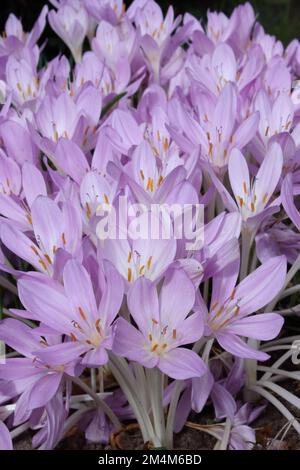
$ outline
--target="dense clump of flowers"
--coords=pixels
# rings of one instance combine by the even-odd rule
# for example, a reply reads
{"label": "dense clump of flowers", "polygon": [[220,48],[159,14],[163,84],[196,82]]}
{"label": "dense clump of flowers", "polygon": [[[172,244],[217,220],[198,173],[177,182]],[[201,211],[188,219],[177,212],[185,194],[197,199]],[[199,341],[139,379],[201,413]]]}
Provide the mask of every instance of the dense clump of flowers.
{"label": "dense clump of flowers", "polygon": [[[283,377],[300,378],[299,371],[284,371],[283,364],[294,355],[297,336],[274,339],[281,333],[285,315],[294,315],[296,306],[287,302],[283,311],[278,302],[300,290],[293,278],[300,268],[300,214],[299,209],[300,157],[300,43],[294,39],[286,49],[258,23],[250,3],[238,6],[229,17],[217,12],[208,12],[206,25],[188,13],[176,18],[171,5],[165,15],[154,0],[134,0],[128,8],[120,0],[52,0],[53,10],[44,7],[31,32],[24,32],[21,22],[11,13],[1,39],[0,84],[0,262],[3,299],[0,326],[1,355],[0,368],[0,449],[12,449],[12,439],[28,429],[34,429],[33,448],[53,449],[76,423],[85,431],[87,440],[104,443],[127,421],[137,420],[145,443],[173,448],[173,433],[181,431],[192,409],[199,414],[199,431],[208,432],[217,440],[216,448],[247,449],[255,445],[255,432],[250,426],[266,405],[254,403],[262,399],[271,402],[300,434],[300,426],[287,404],[299,407],[299,399],[277,382]],[[203,207],[202,244],[191,247],[184,236],[176,236],[176,214],[155,215],[153,207],[170,205]],[[48,49],[37,45],[47,22],[70,50],[70,57],[59,55],[42,67],[41,55]],[[141,227],[147,236],[102,237],[104,220],[120,231],[125,217]],[[170,236],[151,237],[145,226],[145,217],[151,215],[172,232]],[[211,402],[215,413],[210,426],[201,426],[201,410]],[[285,353],[269,366],[259,365],[282,348]],[[143,207],[136,220],[128,207],[138,204]],[[113,377],[114,389],[106,388],[107,377]]]}

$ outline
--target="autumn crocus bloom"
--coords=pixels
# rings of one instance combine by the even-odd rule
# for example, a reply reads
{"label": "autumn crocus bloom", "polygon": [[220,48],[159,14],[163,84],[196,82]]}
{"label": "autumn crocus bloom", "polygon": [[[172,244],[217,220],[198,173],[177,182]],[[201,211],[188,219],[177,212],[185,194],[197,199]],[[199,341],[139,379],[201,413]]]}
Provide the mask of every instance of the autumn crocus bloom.
{"label": "autumn crocus bloom", "polygon": [[283,318],[275,313],[259,313],[251,315],[270,302],[279,292],[283,286],[286,275],[286,259],[283,255],[271,259],[264,263],[242,281],[239,285],[235,286],[238,273],[234,268],[229,275],[222,277],[222,274],[214,278],[212,297],[210,310],[202,303],[203,312],[206,317],[206,328],[205,333],[214,337],[223,348],[238,357],[253,359],[266,360],[269,356],[265,353],[252,349],[239,336],[263,340],[269,340],[275,338],[281,330],[283,323]]}
{"label": "autumn crocus bloom", "polygon": [[40,196],[35,199],[31,209],[31,222],[34,235],[34,241],[11,224],[3,224],[0,231],[1,239],[5,246],[16,253],[28,262],[38,270],[52,277],[57,271],[57,263],[61,255],[62,250],[68,253],[80,254],[80,243],[82,232],[82,223],[77,209],[68,201],[62,204],[62,208],[49,197]]}
{"label": "autumn crocus bloom", "polygon": [[63,382],[64,372],[74,375],[75,368],[77,360],[70,363],[62,362],[52,367],[50,362],[44,362],[36,357],[36,352],[53,344],[60,344],[61,337],[52,330],[44,328],[36,329],[31,328],[23,323],[14,319],[5,319],[0,326],[0,337],[4,342],[25,357],[7,358],[4,364],[0,364],[0,379],[2,379],[0,386],[0,402],[3,403],[11,399],[17,398],[16,407],[14,413],[14,424],[17,425],[26,421],[30,416],[33,410],[46,406],[54,396]]}
{"label": "autumn crocus bloom", "polygon": [[278,143],[272,144],[255,177],[252,185],[250,179],[248,167],[246,160],[242,154],[237,150],[233,150],[230,156],[228,167],[230,182],[240,211],[244,221],[263,212],[274,192],[281,175],[283,159],[282,155],[282,151]]}
{"label": "autumn crocus bloom", "polygon": [[[136,328],[123,318],[119,318],[117,322],[116,335],[113,350],[116,354],[124,356],[149,368],[157,367],[163,372],[174,379],[182,379],[200,376],[205,372],[206,368],[200,357],[192,351],[180,346],[191,343],[199,339],[203,333],[203,320],[200,313],[194,313],[188,316],[193,306],[195,297],[195,288],[184,272],[180,270],[176,270],[166,275],[163,286],[159,295],[155,285],[145,278],[138,279],[128,292],[128,305],[130,313],[138,328]],[[182,289],[186,292],[184,298],[181,294]]]}
{"label": "autumn crocus bloom", "polygon": [[37,352],[37,356],[42,360],[55,365],[67,362],[79,357],[79,355],[84,354],[83,363],[95,367],[106,363],[108,359],[106,350],[111,349],[113,340],[113,329],[112,324],[120,308],[123,297],[123,284],[120,276],[110,263],[106,263],[104,274],[99,271],[98,283],[102,293],[100,300],[95,294],[90,276],[84,267],[77,260],[69,260],[66,264],[63,271],[63,286],[58,282],[36,272],[19,279],[18,286],[20,298],[26,309],[34,314],[35,318],[59,333],[67,336],[70,341],[65,343],[49,347]]}
{"label": "autumn crocus bloom", "polygon": [[77,5],[73,2],[62,5],[56,13],[53,9],[48,15],[49,21],[52,28],[65,42],[68,46],[76,62],[81,61],[82,46],[88,30],[88,16],[83,6],[79,2]]}

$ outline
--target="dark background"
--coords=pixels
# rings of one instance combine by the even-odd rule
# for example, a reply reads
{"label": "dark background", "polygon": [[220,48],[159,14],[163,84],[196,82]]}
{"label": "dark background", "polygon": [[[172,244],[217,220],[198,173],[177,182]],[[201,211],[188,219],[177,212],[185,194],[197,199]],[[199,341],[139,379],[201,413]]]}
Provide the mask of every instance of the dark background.
{"label": "dark background", "polygon": [[[258,16],[258,19],[262,24],[267,32],[276,36],[286,45],[294,38],[300,38],[300,0],[252,0],[251,2]],[[223,10],[227,15],[231,13],[234,7],[245,2],[233,0],[202,0],[172,1],[160,0],[156,3],[159,3],[165,11],[170,4],[174,6],[176,14],[183,13],[187,11],[206,21],[206,13],[207,9],[214,10]],[[48,1],[38,0],[1,0],[0,7],[0,31],[2,31],[7,17],[12,11],[17,17],[22,18],[25,31],[30,30],[42,7]],[[66,48],[56,36],[48,25],[44,33],[43,38],[48,40],[47,49],[50,58],[57,54],[59,51],[66,52]],[[132,2],[124,1],[128,5]],[[51,9],[51,4],[48,5]]]}

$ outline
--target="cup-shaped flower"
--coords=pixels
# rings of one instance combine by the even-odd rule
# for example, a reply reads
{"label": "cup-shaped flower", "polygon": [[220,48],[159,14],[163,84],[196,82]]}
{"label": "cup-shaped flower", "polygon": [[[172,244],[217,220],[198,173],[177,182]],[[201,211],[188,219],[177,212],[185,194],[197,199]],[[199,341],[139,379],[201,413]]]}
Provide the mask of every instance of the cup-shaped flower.
{"label": "cup-shaped flower", "polygon": [[104,273],[99,272],[98,287],[102,293],[99,300],[98,291],[94,290],[91,278],[86,269],[77,261],[72,259],[66,263],[63,273],[63,285],[43,275],[35,273],[22,277],[18,284],[20,298],[26,309],[34,314],[35,318],[56,331],[65,335],[71,341],[49,347],[37,352],[39,358],[52,364],[61,364],[79,357],[84,353],[83,363],[95,367],[105,364],[108,359],[106,350],[111,349],[113,340],[113,329],[112,324],[120,308],[123,298],[123,285],[122,278],[110,263],[106,263]]}
{"label": "cup-shaped flower", "polygon": [[203,319],[199,312],[189,314],[194,305],[195,295],[195,288],[183,270],[175,270],[167,273],[159,295],[155,284],[143,277],[137,280],[128,293],[128,307],[137,328],[123,318],[119,318],[117,322],[116,333],[113,350],[117,354],[139,363],[148,368],[158,367],[162,372],[175,379],[184,379],[201,376],[206,370],[205,364],[197,354],[189,349],[180,347],[183,345],[193,343],[202,337],[203,331]]}

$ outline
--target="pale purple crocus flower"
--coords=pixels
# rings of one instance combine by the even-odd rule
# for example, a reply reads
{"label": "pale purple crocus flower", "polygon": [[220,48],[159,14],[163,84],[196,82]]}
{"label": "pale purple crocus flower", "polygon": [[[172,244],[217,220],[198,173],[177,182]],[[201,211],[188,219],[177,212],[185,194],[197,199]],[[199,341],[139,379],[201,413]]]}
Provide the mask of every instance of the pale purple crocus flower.
{"label": "pale purple crocus flower", "polygon": [[74,360],[84,353],[82,363],[91,367],[97,367],[104,364],[108,361],[107,351],[112,347],[114,332],[112,324],[120,309],[123,298],[123,284],[122,279],[114,267],[106,263],[104,273],[99,271],[98,279],[100,294],[94,290],[90,275],[84,267],[76,260],[69,260],[65,265],[63,272],[63,286],[58,282],[37,273],[29,274],[20,278],[18,284],[20,298],[26,309],[34,314],[35,318],[59,333],[65,335],[71,341],[37,351],[37,357],[44,361],[56,365]]}
{"label": "pale purple crocus flower", "polygon": [[[37,42],[41,35],[45,27],[46,23],[46,18],[48,11],[48,7],[49,6],[45,5],[42,10],[40,14],[31,31],[32,32],[26,33],[23,29],[23,27],[21,22],[15,15],[11,13],[8,18],[5,24],[4,33],[0,40],[0,49],[5,50],[8,46],[8,51],[11,52],[11,47],[14,43],[16,49],[20,48],[20,44],[33,48]],[[16,41],[12,42],[12,40],[18,40]]]}
{"label": "pale purple crocus flower", "polygon": [[[86,439],[90,442],[99,443],[108,445],[111,434],[116,431],[114,424],[110,421],[102,410],[99,407],[97,410],[89,411],[87,413],[82,420],[81,427],[86,427],[85,434]],[[122,421],[126,421],[134,419],[134,415],[129,405],[128,405],[126,397],[119,388],[104,400],[118,417]]]}
{"label": "pale purple crocus flower", "polygon": [[[112,350],[118,355],[126,357],[130,360],[139,363],[148,368],[157,367],[171,378],[178,379],[184,379],[200,376],[206,371],[206,367],[200,357],[194,352],[180,346],[197,341],[203,335],[203,320],[199,312],[188,316],[193,306],[195,297],[195,287],[182,270],[176,270],[167,274],[159,295],[155,284],[143,277],[137,280],[128,293],[128,306],[132,317],[136,324],[138,329],[123,318],[119,318],[117,322],[115,339]],[[186,292],[184,298],[181,294],[182,289]]]}
{"label": "pale purple crocus flower", "polygon": [[[249,426],[254,421],[255,421],[265,408],[264,405],[256,407],[249,403],[242,404],[231,421],[231,426],[228,444],[228,450],[252,450],[256,442],[255,430]],[[206,429],[213,432],[211,433],[221,441],[225,431],[225,424],[213,424]]]}
{"label": "pale purple crocus flower", "polygon": [[245,158],[238,149],[233,149],[230,155],[228,165],[228,171],[230,183],[235,197],[235,202],[230,194],[217,177],[210,171],[213,182],[221,196],[226,207],[231,211],[239,211],[242,217],[243,225],[246,225],[250,231],[255,233],[260,223],[267,217],[278,211],[278,205],[269,202],[276,188],[281,176],[283,160],[282,151],[280,145],[275,142],[270,146],[264,159],[252,181],[250,179],[248,164]]}
{"label": "pale purple crocus flower", "polygon": [[87,11],[91,17],[95,19],[98,23],[104,20],[111,23],[112,25],[116,25],[122,18],[125,12],[126,4],[121,0],[83,0],[83,3]]}
{"label": "pale purple crocus flower", "polygon": [[81,2],[76,2],[74,1],[61,5],[57,11],[51,10],[48,16],[49,22],[52,28],[56,33],[66,44],[69,48],[74,58],[75,62],[80,62],[81,60],[83,42],[88,30],[89,23],[87,13]]}
{"label": "pale purple crocus flower", "polygon": [[59,390],[50,401],[46,404],[39,422],[34,426],[37,431],[32,440],[32,447],[41,450],[51,450],[55,448],[64,434],[64,425],[68,414],[68,410],[66,406],[66,401],[64,398],[63,393]]}
{"label": "pale purple crocus flower", "polygon": [[54,396],[61,385],[65,373],[74,375],[78,360],[71,362],[65,361],[52,366],[49,361],[43,362],[37,357],[36,352],[51,345],[60,343],[61,337],[54,331],[43,327],[35,329],[31,328],[20,321],[13,319],[4,319],[0,325],[0,338],[8,345],[26,357],[16,358],[7,358],[4,364],[0,364],[0,376],[6,383],[0,385],[1,395],[1,404],[9,400],[18,397],[14,414],[14,425],[20,424],[28,420],[33,410],[44,407]]}
{"label": "pale purple crocus flower", "polygon": [[201,298],[199,299],[200,307],[206,319],[206,325],[205,334],[216,339],[225,350],[238,357],[262,360],[266,360],[269,356],[265,353],[253,349],[244,342],[241,337],[253,338],[260,340],[267,340],[275,338],[281,330],[284,319],[276,313],[255,313],[274,299],[284,285],[286,274],[286,259],[283,255],[271,259],[264,263],[244,279],[240,284],[236,286],[236,281],[239,271],[233,266],[230,273],[224,272],[214,277],[211,303],[209,311]]}
{"label": "pale purple crocus flower", "polygon": [[54,200],[44,196],[40,196],[36,198],[31,207],[31,222],[34,235],[34,239],[30,238],[20,230],[12,225],[7,223],[2,224],[0,235],[1,239],[5,246],[32,265],[36,270],[51,276],[55,275],[58,267],[56,263],[58,262],[61,255],[61,249],[71,254],[79,256],[81,247],[82,227],[81,214],[71,202],[67,201],[63,203],[61,208]]}
{"label": "pale purple crocus flower", "polygon": [[201,157],[204,161],[209,163],[216,171],[222,173],[222,169],[226,168],[231,150],[235,147],[241,149],[249,142],[256,133],[259,120],[259,115],[255,112],[237,126],[236,124],[237,114],[237,91],[235,85],[229,82],[225,85],[217,99],[212,97],[205,92],[202,92],[202,98],[206,103],[205,107],[201,106],[201,99],[199,99],[197,114],[200,114],[197,120],[193,115],[193,113],[188,111],[178,99],[174,99],[170,104],[172,113],[171,115],[172,119],[170,129],[171,136],[183,151],[189,152],[201,146]]}
{"label": "pale purple crocus flower", "polygon": [[254,100],[253,105],[255,111],[258,111],[260,116],[258,128],[258,133],[250,144],[250,148],[256,158],[260,161],[262,161],[268,147],[269,139],[273,136],[285,132],[290,132],[292,127],[294,112],[293,104],[289,95],[284,93],[281,94],[273,101],[264,89],[260,89],[257,94]]}
{"label": "pale purple crocus flower", "polygon": [[21,170],[12,158],[7,158],[2,154],[0,161],[2,168],[2,174],[6,181],[2,180],[0,188],[0,214],[4,217],[3,221],[7,222],[14,229],[23,231],[32,230],[32,223],[31,208],[35,199],[39,196],[47,196],[47,191],[46,184],[42,172],[34,165],[28,162],[24,163]]}
{"label": "pale purple crocus flower", "polygon": [[[177,244],[177,240],[174,238],[171,220],[167,213],[162,218],[158,217],[156,212],[147,211],[133,219],[134,227],[141,227],[141,233],[132,234],[135,236],[130,238],[130,225],[125,229],[121,222],[116,228],[116,234],[112,233],[104,238],[101,243],[100,256],[104,259],[109,260],[116,268],[123,277],[127,289],[133,283],[140,277],[144,277],[152,281],[158,281],[175,259]],[[152,230],[158,230],[166,234],[165,238],[161,236],[158,232],[156,237]],[[102,234],[99,230],[100,226],[98,224],[97,229],[97,234],[101,241]],[[157,223],[156,227],[151,228],[151,223]],[[150,236],[152,231],[154,236]]]}
{"label": "pale purple crocus flower", "polygon": [[246,63],[243,64],[243,68],[239,70],[238,63],[232,48],[227,43],[221,43],[216,46],[211,57],[206,55],[200,60],[196,55],[192,56],[190,62],[190,69],[191,76],[196,83],[201,85],[208,90],[218,96],[224,87],[229,82],[236,83],[239,92],[242,93],[260,74],[264,64],[263,55],[261,49],[257,46],[251,49],[246,59]]}
{"label": "pale purple crocus flower", "polygon": [[255,243],[256,253],[259,260],[262,263],[273,257],[281,255],[285,255],[289,263],[293,264],[298,256],[300,249],[300,234],[285,224],[273,218],[274,219],[264,222],[255,238]]}

